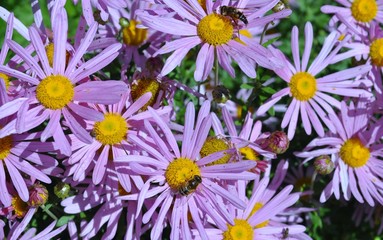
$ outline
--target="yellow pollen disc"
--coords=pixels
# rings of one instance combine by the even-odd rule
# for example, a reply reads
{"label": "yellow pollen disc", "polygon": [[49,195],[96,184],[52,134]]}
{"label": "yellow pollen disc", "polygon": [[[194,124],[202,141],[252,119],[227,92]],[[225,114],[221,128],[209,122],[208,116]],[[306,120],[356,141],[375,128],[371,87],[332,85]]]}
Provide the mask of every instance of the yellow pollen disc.
{"label": "yellow pollen disc", "polygon": [[289,85],[292,96],[296,99],[300,101],[307,101],[312,98],[315,94],[317,89],[317,85],[316,80],[310,73],[306,72],[298,72],[291,77]]}
{"label": "yellow pollen disc", "polygon": [[10,85],[10,81],[8,76],[4,74],[0,73],[0,78],[3,79],[3,80],[5,84],[6,89],[8,89]]}
{"label": "yellow pollen disc", "polygon": [[[205,157],[209,155],[220,151],[226,150],[230,149],[228,144],[224,139],[215,137],[209,137],[205,142],[200,151],[201,157]],[[215,161],[208,164],[209,165],[214,165],[227,163],[230,159],[231,156],[229,154],[225,154],[225,156]]]}
{"label": "yellow pollen disc", "polygon": [[95,123],[94,127],[93,132],[97,141],[98,141],[104,145],[112,145],[116,144],[121,143],[122,140],[126,139],[126,137],[128,130],[128,126],[126,121],[120,114],[116,113],[109,113],[105,114],[104,120]]}
{"label": "yellow pollen disc", "polygon": [[74,94],[74,87],[69,79],[64,76],[60,75],[52,75],[43,79],[39,84],[36,89],[36,97],[39,102],[45,107],[53,110],[60,109],[64,107],[73,100]]}
{"label": "yellow pollen disc", "polygon": [[241,219],[234,219],[234,226],[228,224],[228,229],[224,232],[223,233],[223,240],[251,240],[253,239],[254,231],[250,224],[245,220]]}
{"label": "yellow pollen disc", "polygon": [[354,138],[348,139],[342,146],[339,154],[341,158],[345,163],[351,167],[356,168],[364,166],[366,164],[370,157],[370,152],[368,148],[363,145],[359,138],[355,137]]}
{"label": "yellow pollen disc", "polygon": [[376,66],[381,67],[383,66],[383,38],[380,38],[373,41],[370,46],[370,55],[372,63]]}
{"label": "yellow pollen disc", "polygon": [[354,0],[352,3],[351,9],[351,13],[352,15],[357,21],[366,23],[369,22],[375,18],[377,14],[378,10],[378,6],[376,0]]}
{"label": "yellow pollen disc", "polygon": [[22,218],[26,213],[28,210],[28,204],[22,200],[19,196],[14,196],[11,201],[11,204],[15,212],[15,214],[18,218]]}
{"label": "yellow pollen disc", "polygon": [[166,180],[169,185],[173,190],[177,191],[188,182],[193,179],[195,175],[201,176],[200,170],[197,164],[193,161],[187,158],[177,158],[169,164],[166,170],[165,175]]}
{"label": "yellow pollen disc", "polygon": [[0,160],[2,160],[6,158],[10,153],[11,148],[12,150],[13,142],[11,134],[10,136],[5,136],[7,137],[0,138]]}
{"label": "yellow pollen disc", "polygon": [[[263,204],[259,202],[257,202],[254,206],[249,216],[249,218],[254,215],[257,211],[263,207]],[[263,222],[258,224],[258,225],[255,226],[255,228],[262,228],[268,225],[269,221],[267,220]]]}
{"label": "yellow pollen disc", "polygon": [[[54,45],[53,43],[49,43],[45,48],[46,53],[47,55],[48,61],[50,66],[53,67],[54,51]],[[68,63],[70,55],[68,51],[66,51],[66,66]]]}
{"label": "yellow pollen disc", "polygon": [[131,93],[132,99],[135,101],[145,94],[145,93],[150,92],[152,93],[152,97],[149,100],[141,109],[142,111],[147,110],[148,105],[149,106],[153,106],[157,99],[160,88],[160,83],[157,81],[153,79],[139,79],[134,83],[136,84],[132,84]]}
{"label": "yellow pollen disc", "polygon": [[197,33],[201,40],[204,42],[214,46],[225,44],[229,42],[232,38],[233,34],[233,26],[230,19],[224,16],[214,13],[206,16],[198,23],[197,28]]}
{"label": "yellow pollen disc", "polygon": [[123,27],[122,31],[122,35],[123,41],[126,45],[137,46],[141,45],[146,39],[148,30],[135,27],[141,22],[139,22],[134,20],[130,20],[129,25],[125,27]]}
{"label": "yellow pollen disc", "polygon": [[239,150],[242,155],[243,155],[244,159],[249,160],[260,160],[259,158],[259,154],[253,149],[249,147],[243,147],[245,148],[240,148]]}

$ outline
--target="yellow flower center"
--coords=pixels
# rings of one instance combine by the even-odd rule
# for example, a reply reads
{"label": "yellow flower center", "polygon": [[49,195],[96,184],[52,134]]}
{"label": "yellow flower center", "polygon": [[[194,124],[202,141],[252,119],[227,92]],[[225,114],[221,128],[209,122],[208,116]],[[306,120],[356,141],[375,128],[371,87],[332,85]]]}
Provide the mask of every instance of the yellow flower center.
{"label": "yellow flower center", "polygon": [[[230,149],[228,144],[224,139],[215,137],[209,137],[205,142],[200,151],[201,157],[205,157],[209,155],[220,151],[226,150]],[[214,165],[227,163],[230,159],[231,156],[228,154],[224,154],[226,155],[217,160],[208,164],[209,165]]]}
{"label": "yellow flower center", "polygon": [[197,33],[202,41],[214,46],[225,44],[229,42],[232,38],[233,34],[233,26],[229,18],[215,13],[206,16],[198,23],[197,28]]}
{"label": "yellow flower center", "polygon": [[0,73],[0,79],[4,79],[3,80],[5,84],[6,89],[8,89],[10,85],[10,81],[8,76],[4,74]]}
{"label": "yellow flower center", "polygon": [[13,142],[11,134],[10,136],[5,136],[7,137],[0,138],[0,160],[2,160],[6,158],[10,153],[11,148],[12,150]]}
{"label": "yellow flower center", "polygon": [[60,75],[52,75],[43,79],[39,84],[36,89],[36,97],[39,102],[45,107],[53,110],[60,109],[64,107],[73,100],[74,94],[74,87],[69,79],[64,76]]}
{"label": "yellow flower center", "polygon": [[254,231],[250,224],[245,220],[241,219],[234,219],[234,225],[227,224],[228,228],[224,233],[223,231],[223,240],[251,240],[253,239]]}
{"label": "yellow flower center", "polygon": [[366,23],[369,22],[375,18],[377,14],[378,10],[378,8],[376,0],[354,0],[352,3],[351,9],[351,13],[352,15],[357,21]]}
{"label": "yellow flower center", "polygon": [[[249,216],[249,218],[252,216],[260,209],[265,205],[261,204],[263,203],[257,202],[254,206]],[[263,222],[258,224],[258,225],[255,226],[255,228],[262,228],[268,225],[269,221],[267,220]]]}
{"label": "yellow flower center", "polygon": [[240,152],[244,158],[244,159],[249,160],[260,160],[259,158],[259,154],[253,149],[249,147],[244,147],[239,149]]}
{"label": "yellow flower center", "polygon": [[289,85],[292,96],[296,99],[300,101],[306,101],[312,98],[315,94],[317,89],[317,85],[316,80],[310,73],[306,72],[297,72],[297,73],[293,75],[290,81]]}
{"label": "yellow flower center", "polygon": [[123,27],[122,31],[122,35],[123,41],[126,45],[137,46],[141,45],[146,39],[147,37],[148,30],[135,27],[141,22],[139,22],[131,19],[128,25]]}
{"label": "yellow flower center", "polygon": [[18,218],[22,218],[26,213],[28,210],[28,204],[22,200],[19,196],[14,196],[12,199],[11,204],[15,212],[15,214]]}
{"label": "yellow flower center", "polygon": [[[54,45],[53,43],[49,43],[45,48],[46,53],[47,55],[48,61],[50,66],[53,67],[54,51]],[[68,63],[70,55],[68,51],[66,51],[66,66]]]}
{"label": "yellow flower center", "polygon": [[177,191],[195,177],[196,175],[201,176],[200,170],[197,164],[193,161],[187,158],[177,158],[169,164],[165,172],[165,178],[171,189]]}
{"label": "yellow flower center", "polygon": [[139,79],[134,83],[136,84],[132,84],[131,93],[132,99],[135,101],[145,94],[146,93],[151,91],[152,95],[148,102],[140,109],[143,110],[147,110],[148,105],[149,106],[153,106],[157,99],[160,88],[160,83],[157,81],[153,79]]}
{"label": "yellow flower center", "polygon": [[383,66],[383,38],[380,38],[373,41],[370,46],[370,55],[372,63],[376,66],[381,67]]}
{"label": "yellow flower center", "polygon": [[347,140],[342,146],[339,154],[341,158],[345,163],[351,167],[356,168],[364,166],[366,164],[370,157],[370,152],[368,148],[363,145],[361,141],[357,137],[353,137],[353,138]]}
{"label": "yellow flower center", "polygon": [[97,141],[98,141],[104,145],[111,145],[121,143],[126,137],[128,130],[128,126],[126,121],[120,114],[116,113],[106,113],[103,120],[95,123],[93,130],[93,133]]}

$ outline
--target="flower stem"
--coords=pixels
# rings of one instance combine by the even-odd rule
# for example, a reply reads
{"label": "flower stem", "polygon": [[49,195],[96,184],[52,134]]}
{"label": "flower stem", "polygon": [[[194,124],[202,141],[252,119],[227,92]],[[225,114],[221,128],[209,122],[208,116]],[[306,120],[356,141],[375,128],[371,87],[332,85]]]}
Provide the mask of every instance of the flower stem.
{"label": "flower stem", "polygon": [[46,212],[49,216],[55,220],[59,220],[58,219],[49,209],[50,208],[48,208],[44,205],[39,206],[42,208],[44,212]]}

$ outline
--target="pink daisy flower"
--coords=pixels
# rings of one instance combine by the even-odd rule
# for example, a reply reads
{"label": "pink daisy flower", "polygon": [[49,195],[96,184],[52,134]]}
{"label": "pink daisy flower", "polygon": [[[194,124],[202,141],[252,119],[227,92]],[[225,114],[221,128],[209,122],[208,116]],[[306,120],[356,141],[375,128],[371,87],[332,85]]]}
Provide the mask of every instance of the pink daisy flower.
{"label": "pink daisy flower", "polygon": [[[31,92],[26,98],[19,98],[0,108],[0,118],[11,115],[17,112],[17,121],[11,122],[15,129],[6,131],[0,129],[0,137],[16,132],[24,132],[39,125],[49,118],[49,122],[41,136],[41,140],[44,141],[52,136],[63,154],[70,155],[71,151],[69,144],[60,125],[60,117],[63,116],[72,132],[82,141],[89,143],[93,140],[88,132],[82,127],[83,119],[102,120],[102,114],[87,107],[84,103],[112,104],[118,101],[127,88],[125,83],[117,81],[80,81],[106,66],[117,57],[121,44],[113,44],[88,61],[78,66],[80,60],[85,53],[97,30],[96,22],[91,26],[81,44],[67,64],[66,63],[66,52],[68,23],[65,8],[57,7],[56,15],[53,22],[54,48],[53,66],[49,65],[46,51],[36,28],[32,26],[29,30],[31,41],[36,51],[41,67],[33,57],[23,48],[13,41],[7,41],[9,47],[29,65],[34,74],[31,76],[19,71],[0,65],[0,72],[15,77],[32,85]],[[55,4],[64,4],[59,1]]]}
{"label": "pink daisy flower", "polygon": [[[51,183],[51,179],[46,175],[55,175],[61,172],[57,167],[58,163],[54,158],[43,153],[56,151],[54,145],[50,142],[41,142],[38,140],[42,134],[40,131],[35,133],[13,134],[4,137],[0,137],[0,188],[2,189],[0,192],[0,201],[6,206],[11,205],[11,196],[10,191],[14,187],[22,200],[26,202],[30,198],[26,181],[36,179],[46,183]],[[4,82],[0,81],[0,107],[13,102],[8,102],[8,97],[6,93]],[[11,116],[0,120],[0,129],[4,126],[9,126],[8,123],[15,121],[15,115]],[[10,186],[8,183],[9,179],[11,182]]]}
{"label": "pink daisy flower", "polygon": [[371,206],[375,206],[375,200],[382,204],[383,202],[383,182],[381,178],[383,171],[383,161],[380,159],[382,150],[382,145],[378,143],[380,138],[377,126],[368,128],[371,115],[368,111],[368,103],[362,103],[367,99],[361,99],[355,107],[352,101],[348,107],[344,101],[341,105],[341,113],[339,117],[331,116],[331,120],[335,125],[337,134],[330,134],[321,138],[317,138],[310,142],[306,148],[301,152],[295,154],[296,156],[305,158],[308,161],[318,156],[331,154],[331,159],[334,163],[335,169],[331,180],[321,194],[320,201],[325,202],[333,193],[338,200],[342,194],[345,200],[350,200],[352,195],[361,203],[367,202]]}
{"label": "pink daisy flower", "polygon": [[336,21],[338,20],[348,27],[348,30],[352,33],[359,35],[368,35],[364,27],[365,26],[369,27],[372,22],[378,23],[383,23],[383,0],[334,0],[343,6],[336,6],[326,5],[321,8],[322,12],[329,14],[335,14],[332,21]]}
{"label": "pink daisy flower", "polygon": [[[285,238],[288,239],[312,239],[304,234],[305,226],[295,224],[289,225],[276,221],[276,216],[283,211],[297,202],[299,198],[299,193],[291,193],[293,186],[289,185],[277,193],[277,189],[280,185],[286,172],[288,164],[282,161],[278,166],[276,176],[269,185],[270,177],[266,176],[259,181],[255,182],[251,197],[248,199],[246,193],[246,185],[241,180],[237,189],[232,189],[231,193],[246,202],[246,209],[239,209],[234,206],[228,206],[231,222],[225,222],[221,220],[220,222],[211,222],[206,228],[209,239],[231,239],[230,237],[234,235],[240,235],[244,239],[273,239],[277,240]],[[205,239],[197,231],[193,231],[195,239]]]}
{"label": "pink daisy flower", "polygon": [[[99,185],[93,185],[91,182],[85,190],[78,186],[80,193],[77,195],[67,198],[61,202],[65,212],[69,214],[77,214],[98,208],[92,219],[87,224],[82,224],[80,236],[82,238],[91,239],[96,236],[101,236],[101,230],[104,225],[106,225],[106,231],[102,235],[102,239],[113,239],[115,236],[119,226],[118,222],[121,217],[126,218],[127,223],[123,226],[126,230],[125,239],[139,239],[141,234],[144,232],[141,225],[142,216],[140,212],[135,211],[137,208],[137,198],[139,190],[143,184],[142,178],[136,178],[129,193],[122,187],[118,179],[117,174],[113,169],[113,164],[110,162],[107,163],[107,175]],[[88,182],[88,178],[82,182]],[[124,214],[124,210],[126,210],[126,215]]]}
{"label": "pink daisy flower", "polygon": [[[32,218],[36,211],[36,208],[30,208],[26,214],[21,222],[17,222],[11,225],[9,230],[4,231],[4,228],[7,228],[5,223],[0,219],[0,239],[8,239],[29,240],[52,239],[66,229],[67,225],[62,226],[58,228],[54,229],[57,221],[53,221],[50,225],[36,235],[36,228],[29,228],[26,230]],[[8,232],[6,236],[4,232]]]}
{"label": "pink daisy flower", "polygon": [[[151,93],[147,93],[133,102],[129,93],[125,93],[119,102],[115,104],[106,106],[102,105],[94,105],[93,109],[103,114],[104,118],[102,121],[86,121],[86,129],[91,132],[94,138],[90,144],[81,141],[74,135],[70,135],[72,149],[73,153],[63,164],[72,166],[67,171],[66,176],[73,175],[74,181],[80,181],[84,180],[88,173],[92,172],[92,180],[94,184],[100,183],[105,174],[107,162],[128,154],[132,154],[140,150],[132,143],[131,135],[138,135],[143,129],[143,120],[152,118],[150,113],[146,111],[139,112],[148,102],[151,98]],[[117,174],[122,185],[130,193],[131,185],[129,176],[125,169],[121,171],[117,170]],[[167,107],[156,110],[158,114],[164,117],[170,112],[170,108]]]}
{"label": "pink daisy flower", "polygon": [[[241,37],[241,41],[237,41],[232,37],[236,35],[236,28],[241,29],[245,24],[240,20],[236,25],[230,17],[218,14],[222,6],[229,5],[229,1],[216,2],[210,1],[206,1],[206,6],[201,6],[197,0],[176,1],[172,0],[163,0],[164,3],[186,21],[177,20],[173,15],[168,14],[156,15],[152,15],[147,11],[143,11],[138,14],[144,25],[150,28],[179,37],[175,40],[166,43],[156,54],[164,54],[173,52],[166,61],[164,67],[161,72],[161,75],[166,75],[179,65],[189,51],[200,44],[201,48],[196,59],[196,69],[194,73],[194,77],[196,81],[205,80],[212,70],[215,56],[220,64],[233,78],[235,75],[235,71],[231,64],[232,59],[236,62],[244,73],[250,77],[256,78],[255,62],[263,67],[272,69],[278,66],[278,59],[274,57],[268,50],[252,39],[245,37]],[[262,17],[264,13],[271,9],[279,0],[273,0],[266,6],[259,9],[250,15],[246,16],[249,28],[259,25],[263,25],[276,19],[282,18],[291,14],[291,10],[287,10],[264,17]],[[242,8],[246,8],[247,1],[233,1],[233,7]]]}
{"label": "pink daisy flower", "polygon": [[[254,179],[256,175],[245,170],[255,167],[256,163],[251,161],[213,165],[207,165],[225,155],[234,152],[229,150],[216,153],[200,158],[199,153],[211,126],[210,103],[206,100],[202,105],[195,123],[195,111],[192,102],[187,105],[185,117],[185,124],[182,139],[181,151],[176,140],[168,125],[161,119],[157,113],[150,108],[149,109],[160,130],[156,131],[152,125],[145,121],[145,126],[155,144],[148,143],[133,135],[131,140],[147,152],[150,156],[136,155],[129,155],[118,159],[121,165],[128,163],[133,171],[147,179],[139,195],[137,212],[139,211],[145,199],[158,195],[154,203],[143,216],[143,222],[147,223],[151,220],[153,227],[151,233],[151,239],[158,239],[161,235],[166,217],[170,217],[171,239],[181,238],[192,239],[188,217],[188,212],[202,237],[207,238],[202,217],[208,215],[214,219],[226,218],[228,214],[223,205],[223,201],[234,205],[239,208],[243,208],[244,202],[231,194],[217,183],[217,179],[224,180],[249,180]],[[160,210],[157,218],[152,219],[153,214],[159,206]]]}
{"label": "pink daisy flower", "polygon": [[352,80],[359,75],[367,73],[372,67],[368,65],[359,66],[341,71],[318,78],[314,77],[329,65],[348,38],[339,43],[337,33],[333,32],[327,37],[320,53],[308,68],[308,61],[310,57],[313,38],[313,31],[311,23],[307,22],[305,28],[305,47],[301,62],[299,54],[298,28],[295,26],[292,31],[292,37],[291,42],[293,55],[294,65],[277,49],[273,49],[274,54],[284,61],[286,67],[274,70],[274,72],[289,85],[275,94],[259,108],[256,115],[262,115],[283,97],[289,95],[292,100],[286,111],[281,124],[282,129],[288,126],[288,136],[291,140],[294,136],[298,121],[299,113],[300,113],[304,128],[306,133],[310,135],[313,127],[320,137],[324,135],[324,130],[321,121],[332,131],[336,130],[327,115],[335,114],[333,107],[340,109],[340,102],[329,94],[334,94],[342,96],[357,97],[364,95],[369,96],[372,94],[361,88],[369,87],[372,85],[371,81],[366,79],[361,79],[356,81]]}

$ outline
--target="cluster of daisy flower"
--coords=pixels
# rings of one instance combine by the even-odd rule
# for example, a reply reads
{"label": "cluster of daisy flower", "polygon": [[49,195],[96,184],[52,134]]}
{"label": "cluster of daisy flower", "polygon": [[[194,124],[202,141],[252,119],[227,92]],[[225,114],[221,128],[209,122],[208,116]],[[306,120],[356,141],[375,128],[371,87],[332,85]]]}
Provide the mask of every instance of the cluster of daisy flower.
{"label": "cluster of daisy flower", "polygon": [[[383,204],[383,120],[382,115],[383,87],[381,73],[383,62],[383,0],[337,0],[342,6],[322,6],[322,12],[332,15],[328,34],[319,53],[312,51],[314,35],[311,23],[306,23],[303,55],[301,59],[298,27],[292,27],[291,38],[292,61],[278,48],[280,34],[272,30],[292,13],[287,0],[87,0],[68,2],[64,0],[48,1],[47,6],[40,6],[39,0],[32,0],[34,23],[27,27],[10,11],[0,6],[0,17],[7,23],[0,55],[0,238],[5,239],[214,239],[237,240],[264,239],[311,239],[305,228],[311,225],[309,214],[316,211],[333,195],[339,201],[349,201],[355,198],[359,204],[354,217],[357,225]],[[75,4],[82,11],[74,36],[69,36],[75,26],[69,24],[66,4]],[[224,79],[238,79],[249,86],[236,92],[223,86]],[[275,92],[270,98],[256,101],[254,95],[258,89],[274,87]],[[321,180],[329,179],[319,198],[315,199],[315,182],[320,175],[328,175]],[[352,59],[352,67],[328,74],[328,67]],[[311,142],[299,141],[296,134],[302,130]],[[266,82],[260,83],[261,73],[273,75]],[[23,41],[16,41],[15,31],[21,35]],[[48,8],[48,17],[42,14],[42,8]],[[303,147],[290,149],[296,143]],[[289,101],[279,103],[284,96]]]}

